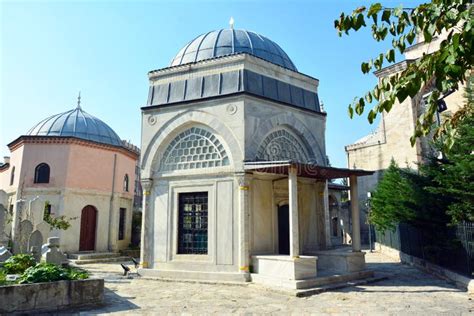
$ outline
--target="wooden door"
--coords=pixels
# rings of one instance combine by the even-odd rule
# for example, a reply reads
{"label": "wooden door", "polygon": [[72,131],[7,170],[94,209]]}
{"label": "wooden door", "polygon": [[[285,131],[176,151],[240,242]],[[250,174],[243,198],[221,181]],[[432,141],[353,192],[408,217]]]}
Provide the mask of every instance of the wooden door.
{"label": "wooden door", "polygon": [[81,214],[81,223],[80,240],[79,251],[88,251],[95,250],[96,234],[97,211],[94,206],[89,205],[84,207]]}

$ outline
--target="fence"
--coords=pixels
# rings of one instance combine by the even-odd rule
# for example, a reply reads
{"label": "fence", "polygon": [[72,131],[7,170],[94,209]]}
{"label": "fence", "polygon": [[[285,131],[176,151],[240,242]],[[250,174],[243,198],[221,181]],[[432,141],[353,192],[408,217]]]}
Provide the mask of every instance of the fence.
{"label": "fence", "polygon": [[389,231],[381,232],[376,230],[376,241],[389,247],[396,249],[409,255],[417,257],[470,277],[474,277],[474,223],[462,223],[453,227],[448,227],[437,225],[427,225],[422,227],[414,226],[404,223],[402,223],[397,226],[395,231]]}

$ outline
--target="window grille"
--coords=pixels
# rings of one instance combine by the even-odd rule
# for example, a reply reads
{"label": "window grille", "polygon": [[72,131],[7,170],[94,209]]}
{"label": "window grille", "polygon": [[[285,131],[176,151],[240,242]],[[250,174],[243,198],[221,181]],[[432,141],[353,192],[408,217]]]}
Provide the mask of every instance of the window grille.
{"label": "window grille", "polygon": [[257,160],[273,161],[286,160],[291,160],[304,163],[309,162],[309,157],[305,149],[305,146],[295,137],[286,130],[277,130],[268,135],[261,144],[257,152]]}
{"label": "window grille", "polygon": [[229,159],[224,147],[215,135],[209,131],[197,127],[193,127],[179,134],[168,146],[164,153],[162,162],[161,169],[166,171],[192,169],[217,167],[222,166],[229,165]]}
{"label": "window grille", "polygon": [[193,193],[180,193],[178,197],[179,201],[179,213],[178,236],[178,254],[208,254],[208,192],[195,192]]}

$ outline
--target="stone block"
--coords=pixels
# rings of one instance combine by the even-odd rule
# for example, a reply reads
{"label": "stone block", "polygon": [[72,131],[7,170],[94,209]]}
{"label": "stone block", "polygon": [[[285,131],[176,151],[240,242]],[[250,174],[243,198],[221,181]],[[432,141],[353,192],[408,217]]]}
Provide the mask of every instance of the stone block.
{"label": "stone block", "polygon": [[12,256],[11,252],[5,247],[4,246],[0,246],[0,262],[4,262],[5,261]]}
{"label": "stone block", "polygon": [[318,257],[314,256],[302,256],[295,258],[291,258],[290,256],[276,255],[260,255],[252,257],[252,263],[254,272],[260,275],[267,276],[278,279],[293,280],[299,280],[317,277],[317,263]]}
{"label": "stone block", "polygon": [[[50,237],[47,244],[42,246],[42,252],[41,261],[43,261],[49,263],[60,265],[63,263],[67,262],[67,258],[63,253],[59,251],[59,238],[57,237]],[[45,250],[44,252],[45,248],[47,248],[46,251]]]}
{"label": "stone block", "polygon": [[5,286],[0,287],[0,313],[25,312],[32,312],[37,313],[43,311],[52,311],[65,308],[77,307],[94,304],[99,304],[103,301],[104,279],[88,279],[84,280],[63,281]]}

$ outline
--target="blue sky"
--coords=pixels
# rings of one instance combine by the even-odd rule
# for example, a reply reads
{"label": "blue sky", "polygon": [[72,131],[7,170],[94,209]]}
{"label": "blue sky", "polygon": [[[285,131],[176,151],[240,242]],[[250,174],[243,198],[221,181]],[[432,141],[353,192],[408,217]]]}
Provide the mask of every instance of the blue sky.
{"label": "blue sky", "polygon": [[[235,27],[255,31],[277,42],[288,54],[300,71],[320,80],[319,95],[328,114],[326,140],[327,152],[333,166],[347,167],[344,147],[376,128],[375,124],[369,125],[365,117],[350,120],[347,114],[347,106],[355,96],[359,96],[377,82],[375,76],[361,74],[360,63],[389,48],[390,43],[377,43],[372,40],[368,29],[339,39],[332,23],[343,11],[348,13],[366,1],[273,1],[142,1],[7,1],[0,4],[1,45],[0,72],[0,146],[2,155],[8,155],[6,144],[27,131],[43,118],[75,107],[78,91],[82,91],[82,109],[106,122],[123,138],[140,145],[140,107],[146,103],[148,88],[147,71],[166,67],[177,52],[189,41],[200,34],[215,29],[226,28],[231,15],[235,20]],[[389,6],[397,6],[400,1],[384,1]]]}

